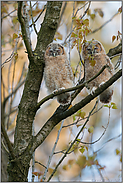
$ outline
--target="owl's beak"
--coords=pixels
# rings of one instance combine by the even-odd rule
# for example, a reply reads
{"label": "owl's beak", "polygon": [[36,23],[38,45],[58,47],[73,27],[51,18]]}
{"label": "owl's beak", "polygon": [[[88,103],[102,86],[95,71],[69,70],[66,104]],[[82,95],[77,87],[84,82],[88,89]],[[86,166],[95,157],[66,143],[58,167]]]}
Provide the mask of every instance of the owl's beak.
{"label": "owl's beak", "polygon": [[56,53],[54,51],[53,56],[56,57]]}

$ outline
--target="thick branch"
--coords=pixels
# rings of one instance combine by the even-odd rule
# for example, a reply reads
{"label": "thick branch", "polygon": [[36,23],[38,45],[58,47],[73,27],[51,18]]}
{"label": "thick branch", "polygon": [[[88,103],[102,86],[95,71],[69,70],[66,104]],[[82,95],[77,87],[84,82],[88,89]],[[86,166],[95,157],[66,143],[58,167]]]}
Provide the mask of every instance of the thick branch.
{"label": "thick branch", "polygon": [[56,96],[63,93],[68,92],[79,89],[83,89],[83,88],[86,84],[90,82],[96,78],[103,72],[105,68],[110,67],[108,65],[104,65],[100,71],[93,77],[87,81],[74,87],[66,89],[61,90],[51,94],[42,99],[37,105],[37,109],[38,108],[44,103],[50,99],[51,99]]}
{"label": "thick branch", "polygon": [[34,140],[33,147],[32,147],[34,151],[41,143],[42,143],[52,130],[61,120],[65,119],[75,113],[80,109],[81,109],[90,102],[96,97],[99,95],[110,86],[122,76],[122,70],[120,70],[115,74],[104,84],[95,90],[95,91],[94,95],[91,95],[91,94],[86,97],[78,103],[73,106],[73,107],[66,111],[61,107],[59,107],[51,118],[46,122],[42,128],[35,137]]}
{"label": "thick branch", "polygon": [[120,53],[122,53],[122,43],[121,41],[118,45],[118,46],[115,47],[110,49],[108,53],[106,54],[110,57],[111,57]]}

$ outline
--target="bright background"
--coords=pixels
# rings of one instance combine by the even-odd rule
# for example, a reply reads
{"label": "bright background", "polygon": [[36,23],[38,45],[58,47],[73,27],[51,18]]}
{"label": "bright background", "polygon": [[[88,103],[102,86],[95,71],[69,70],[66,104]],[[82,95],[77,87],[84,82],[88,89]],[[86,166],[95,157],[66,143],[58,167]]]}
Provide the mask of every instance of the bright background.
{"label": "bright background", "polygon": [[[121,150],[121,137],[122,136],[118,137],[121,133],[122,129],[121,112],[121,103],[122,97],[121,95],[122,91],[121,78],[114,84],[114,94],[112,100],[116,105],[118,109],[110,109],[110,120],[109,117],[109,111],[107,107],[103,107],[99,112],[92,116],[83,133],[83,137],[82,141],[86,142],[90,142],[91,138],[91,134],[88,133],[88,129],[90,126],[94,126],[94,132],[92,137],[92,141],[96,140],[100,137],[104,130],[103,126],[106,127],[109,118],[109,125],[103,137],[96,143],[92,145],[88,145],[89,153],[90,157],[94,152],[100,150],[97,154],[97,158],[101,166],[105,166],[104,170],[100,171],[106,182],[107,181],[121,182],[121,167],[120,156],[116,154],[116,149]],[[53,181],[67,181],[71,180],[88,181],[102,181],[101,175],[97,169],[96,166],[88,167],[81,169],[78,164],[74,163],[64,171],[63,166],[68,164],[68,160],[77,160],[81,154],[78,150],[77,153],[72,153],[65,159],[61,165],[58,170],[58,177],[53,177]],[[118,45],[119,41],[112,42],[112,37],[113,35],[117,36],[118,31],[122,32],[121,23],[121,14],[118,14],[105,26],[102,29],[95,33],[87,36],[88,40],[93,38],[99,40],[103,45],[107,53],[109,49],[114,47]],[[95,8],[101,8],[104,14],[103,18],[97,14],[95,19],[91,20],[87,15],[83,18],[89,18],[90,22],[90,28],[93,30],[99,27],[112,17],[118,10],[121,6],[121,1],[92,1],[90,8],[93,14]],[[9,42],[10,37],[12,36],[15,31],[17,33],[20,28],[18,24],[13,28],[12,27],[13,24],[12,19],[14,17],[9,17],[2,20],[2,41],[5,41],[5,45],[2,48],[2,63],[9,57],[13,49],[12,45]],[[43,143],[43,144],[36,149],[35,155],[35,159],[45,165],[47,164],[48,157],[51,154],[52,148],[55,142],[60,125],[58,124]],[[34,123],[35,125],[35,135],[45,123],[51,116],[59,105],[55,98],[54,100],[50,100],[44,104],[42,106],[37,113]],[[58,30],[62,36],[62,40],[56,40],[56,42],[63,43],[66,37],[69,33],[71,29],[71,20],[73,8],[73,2],[68,2],[66,9],[62,18],[61,24]],[[73,140],[77,133],[81,127],[77,127],[76,125],[72,125],[72,126],[62,129],[60,136],[55,152],[60,151],[66,148],[71,140]],[[25,52],[25,48],[20,40],[18,44],[22,44],[18,50],[18,57],[16,65],[14,81],[13,88],[17,83],[18,79],[21,74],[23,65],[25,62],[25,66],[23,78],[25,78],[27,71],[28,65],[28,61],[27,56]],[[3,67],[2,72],[4,83],[7,89],[4,91],[4,95],[7,96],[11,90],[11,85],[13,69],[13,64],[10,68],[10,62]],[[14,128],[16,123],[17,111],[14,114],[10,116],[10,124],[8,130],[8,134],[12,143],[14,140]],[[76,66],[79,60],[78,52],[75,48],[70,51],[71,59],[71,64],[73,70]],[[13,109],[17,109],[19,103],[23,92],[23,85],[18,91],[14,100],[12,104]],[[47,95],[47,90],[45,86],[44,80],[42,81],[39,97],[39,101]],[[53,169],[59,160],[62,154],[60,153],[53,156],[49,172]],[[84,88],[79,95],[73,103],[74,104],[86,97],[88,92]],[[94,100],[82,109],[87,115],[93,107],[96,101]],[[37,37],[32,27],[31,32],[32,48],[35,49]],[[39,30],[45,14],[44,12],[40,19],[36,22],[36,27],[39,32]],[[41,172],[43,175],[44,168],[36,163],[35,166],[35,172]],[[64,125],[72,123],[74,118],[70,117],[64,121]],[[41,1],[39,4],[38,9],[42,9],[46,2]],[[11,2],[8,6],[8,10],[10,13],[13,9],[13,5]],[[112,59],[112,63],[115,65],[119,58],[119,57],[114,58],[116,59]],[[84,5],[80,2],[76,4],[76,9]],[[9,113],[9,108],[10,100],[6,108],[6,113]],[[29,181],[31,181],[31,167],[28,175]],[[85,9],[81,9],[77,15],[81,15]],[[68,55],[68,45],[65,48]],[[82,154],[87,156],[87,150]],[[83,124],[85,120],[83,120],[78,124]],[[98,108],[103,104],[99,103]],[[121,68],[121,64],[120,66],[115,72]],[[34,0],[31,5],[35,4]],[[16,18],[16,11],[14,15]],[[36,19],[38,15],[33,18]],[[2,94],[2,101],[3,99],[3,92]],[[38,180],[36,176],[35,181]],[[111,141],[107,142],[110,138]],[[116,137],[118,138],[113,139],[111,139]]]}

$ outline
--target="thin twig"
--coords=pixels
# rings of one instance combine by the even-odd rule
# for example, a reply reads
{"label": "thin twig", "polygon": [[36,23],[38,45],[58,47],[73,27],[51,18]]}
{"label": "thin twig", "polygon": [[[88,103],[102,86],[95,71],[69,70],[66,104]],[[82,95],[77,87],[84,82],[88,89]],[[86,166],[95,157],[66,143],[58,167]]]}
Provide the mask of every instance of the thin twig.
{"label": "thin twig", "polygon": [[63,5],[62,11],[60,16],[59,23],[59,25],[61,21],[66,8],[67,4],[67,2],[64,2],[64,7]]}
{"label": "thin twig", "polygon": [[48,168],[46,166],[41,163],[37,161],[34,162],[44,167],[44,168]]}
{"label": "thin twig", "polygon": [[121,136],[123,135],[121,134],[119,134],[119,135],[110,139],[105,142],[101,148],[95,151],[95,153],[97,153],[104,148],[105,144],[106,144],[111,141],[120,137]]}
{"label": "thin twig", "polygon": [[85,3],[82,7],[78,8],[75,14],[74,15],[75,18],[77,14],[81,9],[83,9],[88,3],[89,2]]}
{"label": "thin twig", "polygon": [[15,157],[12,146],[7,134],[5,129],[3,123],[1,123],[1,130],[3,135],[8,147],[9,152],[13,160],[14,158],[15,160]]}
{"label": "thin twig", "polygon": [[112,21],[112,19],[120,12],[116,12],[111,18],[98,28],[89,33],[88,35],[92,34],[100,30],[101,29],[111,21]]}
{"label": "thin twig", "polygon": [[16,40],[16,43],[14,48],[11,54],[1,65],[2,68],[6,62],[7,63],[10,62],[15,55],[15,52],[17,52],[17,45],[19,40],[19,36]]}
{"label": "thin twig", "polygon": [[[69,38],[69,47],[67,48],[69,48],[68,52],[69,58],[68,57],[69,63],[70,65],[70,53],[71,47],[70,40],[70,36]],[[73,3],[73,9],[72,18],[74,16],[75,6],[75,0]],[[73,23],[73,18],[71,24],[70,33],[72,31]]]}
{"label": "thin twig", "polygon": [[21,27],[21,30],[24,42],[29,56],[33,58],[33,55],[30,41],[31,40],[27,39],[28,38],[28,34],[26,28],[25,23],[23,19],[21,11],[22,9],[22,3],[24,2],[20,1],[18,3],[18,19],[20,23]]}
{"label": "thin twig", "polygon": [[6,15],[1,18],[2,19],[3,19],[10,15],[16,11],[18,10],[16,9],[12,11]]}
{"label": "thin twig", "polygon": [[[72,32],[75,30],[76,26],[72,29],[72,30],[67,36],[64,41],[63,45],[66,44],[67,39],[71,36]],[[83,17],[82,15],[80,19],[82,19],[86,14],[89,9],[91,2],[92,1],[90,1],[88,6],[83,15]]]}
{"label": "thin twig", "polygon": [[[71,126],[76,125],[83,120],[87,119],[87,117],[86,117],[82,119],[83,118],[79,119],[81,118],[79,117],[76,122],[63,126],[63,128],[65,128]],[[93,115],[103,108],[103,104],[99,109],[92,113],[91,116]],[[82,143],[84,143],[83,141]]]}
{"label": "thin twig", "polygon": [[33,18],[32,12],[32,8],[31,1],[30,2],[30,7],[31,13],[32,23],[36,34],[38,34],[35,24]]}
{"label": "thin twig", "polygon": [[46,175],[48,171],[49,166],[51,162],[51,160],[53,156],[55,149],[59,139],[60,133],[62,129],[64,121],[63,119],[59,130],[58,133],[56,140],[54,145],[50,156],[49,157],[45,171],[42,179],[44,181],[46,179]]}
{"label": "thin twig", "polygon": [[[35,24],[42,14],[45,10],[47,5],[46,6],[45,4],[43,9],[38,16],[34,22],[34,24]],[[30,25],[30,26],[31,27],[33,24]]]}
{"label": "thin twig", "polygon": [[86,121],[80,130],[71,144],[61,159],[57,164],[55,168],[52,173],[48,179],[48,183],[50,181],[56,171],[58,167],[62,162],[67,155],[73,145],[76,141],[79,136],[85,127],[87,123],[88,122],[91,115],[91,114],[95,108],[98,102],[97,100],[94,106],[90,112],[89,113],[88,117]]}

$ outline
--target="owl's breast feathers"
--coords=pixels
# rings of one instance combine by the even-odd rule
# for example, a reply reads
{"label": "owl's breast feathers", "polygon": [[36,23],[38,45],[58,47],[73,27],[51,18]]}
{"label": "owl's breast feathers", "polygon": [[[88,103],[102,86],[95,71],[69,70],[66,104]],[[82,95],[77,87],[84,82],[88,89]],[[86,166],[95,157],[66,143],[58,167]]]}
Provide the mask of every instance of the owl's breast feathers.
{"label": "owl's breast feathers", "polygon": [[64,56],[59,56],[46,58],[46,62],[44,70],[44,74],[46,86],[52,90],[53,90],[52,88],[56,89],[64,87],[64,88],[68,88],[73,86],[73,74],[71,68],[68,63],[68,61],[66,57],[66,56],[62,55]]}
{"label": "owl's breast feathers", "polygon": [[[113,74],[113,71],[111,62],[109,58],[105,56],[107,55],[105,54],[97,53],[99,54],[97,54],[93,56],[93,60],[95,61],[95,65],[93,66],[92,67],[91,62],[90,60],[86,58],[84,59],[85,67],[85,78],[86,82],[88,80],[97,74],[101,69],[104,65],[108,64],[111,69],[107,68],[96,78],[92,81],[91,81],[89,85],[90,85],[91,88],[91,85],[97,86],[98,87],[100,83],[104,81],[104,82],[108,80]],[[107,59],[109,59],[109,63],[107,63]]]}

